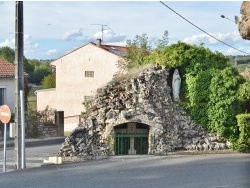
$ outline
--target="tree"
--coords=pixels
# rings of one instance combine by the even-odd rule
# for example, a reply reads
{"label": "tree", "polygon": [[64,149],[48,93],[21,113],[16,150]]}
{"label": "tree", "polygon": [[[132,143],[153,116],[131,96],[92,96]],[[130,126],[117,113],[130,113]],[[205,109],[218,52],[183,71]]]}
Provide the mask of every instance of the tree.
{"label": "tree", "polygon": [[127,40],[127,49],[125,59],[126,60],[118,62],[118,64],[119,68],[126,71],[132,68],[139,67],[143,65],[151,63],[149,56],[154,51],[160,50],[167,46],[168,42],[168,31],[165,31],[163,37],[162,35],[162,39],[158,39],[155,43],[155,48],[152,47],[153,43],[151,45],[148,39],[147,34],[137,35],[136,35],[134,40]]}
{"label": "tree", "polygon": [[41,65],[36,65],[34,69],[33,76],[34,74],[34,83],[39,84],[40,84],[43,78],[50,74],[51,74],[51,67],[49,65],[45,64],[39,64]]}
{"label": "tree", "polygon": [[56,75],[50,74],[45,77],[43,79],[41,83],[42,83],[42,88],[44,89],[55,88],[56,87],[55,76]]}
{"label": "tree", "polygon": [[1,48],[0,49],[0,57],[13,64],[14,64],[15,58],[15,51],[12,49],[8,47],[3,47]]}
{"label": "tree", "polygon": [[148,43],[148,38],[146,34],[142,34],[142,36],[136,35],[134,40],[133,41],[129,40],[127,40],[127,54],[125,58],[125,60],[128,64],[128,67],[126,68],[130,69],[134,67],[138,67],[142,65],[143,65],[145,57],[146,57],[150,54],[151,50],[151,46]]}

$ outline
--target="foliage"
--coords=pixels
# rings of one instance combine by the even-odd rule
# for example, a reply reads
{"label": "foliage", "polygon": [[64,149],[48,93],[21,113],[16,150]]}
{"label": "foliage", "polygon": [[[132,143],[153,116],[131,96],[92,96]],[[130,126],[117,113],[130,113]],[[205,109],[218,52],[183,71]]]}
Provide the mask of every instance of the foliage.
{"label": "foliage", "polygon": [[146,65],[138,67],[132,68],[127,72],[120,72],[119,74],[115,74],[113,77],[113,80],[116,81],[120,82],[126,80],[130,79],[137,76],[140,72],[147,69],[151,66],[153,65],[151,64],[146,64]]}
{"label": "foliage", "polygon": [[207,129],[208,116],[207,112],[209,99],[210,92],[207,87],[208,87],[211,81],[212,77],[212,70],[208,69],[210,70],[205,71],[201,71],[196,75],[188,74],[186,75],[187,93],[188,93],[186,97],[190,101],[186,103],[186,109],[197,123],[204,125]]}
{"label": "foliage", "polygon": [[238,94],[239,100],[244,102],[249,101],[250,101],[250,80],[247,80],[247,81],[240,85],[239,91]]}
{"label": "foliage", "polygon": [[42,133],[40,129],[39,130],[39,126],[44,126],[55,125],[54,119],[55,115],[55,109],[51,109],[48,105],[45,109],[46,110],[38,111],[34,110],[34,109],[27,111],[26,117],[27,125],[27,137],[37,138],[38,137],[42,135]]}
{"label": "foliage", "polygon": [[228,67],[222,70],[218,70],[214,71],[214,74],[209,88],[210,90],[210,96],[208,104],[208,115],[209,123],[208,123],[210,130],[226,138],[229,138],[233,143],[238,137],[238,129],[237,125],[236,116],[239,111],[239,104],[237,95],[237,91],[242,80],[242,77],[238,73],[236,69],[231,67]]}
{"label": "foliage", "polygon": [[182,79],[181,96],[182,102],[180,103],[193,119],[207,129],[217,134],[229,139],[233,142],[237,140],[239,134],[237,125],[236,116],[239,111],[239,103],[237,93],[239,86],[243,81],[237,70],[231,67],[229,58],[218,52],[213,52],[208,49],[203,47],[203,45],[192,45],[181,42],[176,43],[178,44],[173,44],[162,49],[153,52],[148,58],[151,61],[166,67],[171,70],[171,69],[178,68]]}
{"label": "foliage", "polygon": [[238,97],[240,102],[241,108],[241,113],[245,113],[250,112],[250,80],[246,80],[243,84],[240,85],[238,92]]}
{"label": "foliage", "polygon": [[144,58],[150,54],[151,50],[151,46],[149,45],[148,38],[146,34],[142,34],[142,36],[136,35],[134,40],[127,40],[127,54],[125,58],[125,60],[128,64],[128,67],[126,68],[130,69],[134,67],[138,67],[144,64]]}
{"label": "foliage", "polygon": [[137,68],[145,65],[151,63],[149,57],[153,50],[154,51],[159,51],[163,49],[167,46],[168,42],[168,31],[165,31],[162,37],[162,39],[158,39],[155,43],[151,41],[149,41],[149,39],[146,34],[138,35],[136,35],[134,40],[127,40],[127,49],[125,59],[118,62],[118,66],[123,72],[127,72],[129,70],[133,68]]}
{"label": "foliage", "polygon": [[239,138],[235,144],[234,144],[233,148],[239,151],[244,152],[250,151],[250,114],[241,114],[236,116],[240,132]]}
{"label": "foliage", "polygon": [[56,75],[50,74],[45,77],[43,79],[41,83],[42,83],[42,88],[44,89],[55,88],[56,87],[56,83],[55,76]]}
{"label": "foliage", "polygon": [[0,48],[0,57],[4,59],[9,62],[14,64],[15,58],[15,51],[12,49],[8,47],[4,47]]}
{"label": "foliage", "polygon": [[[45,62],[33,59],[31,60],[26,59],[24,55],[23,60],[23,67],[25,72],[29,74],[28,81],[29,83],[33,83],[40,84],[43,78],[49,74],[53,73],[52,72],[52,70],[50,66],[50,62],[51,61],[47,60]],[[4,47],[0,48],[0,57],[8,61],[9,62],[14,64],[15,58],[15,51],[12,49],[8,47]]]}

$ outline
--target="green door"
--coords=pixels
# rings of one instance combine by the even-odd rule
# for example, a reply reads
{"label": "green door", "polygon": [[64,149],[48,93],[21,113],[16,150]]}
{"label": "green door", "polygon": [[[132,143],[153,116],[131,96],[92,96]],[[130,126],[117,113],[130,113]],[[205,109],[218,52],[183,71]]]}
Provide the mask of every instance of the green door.
{"label": "green door", "polygon": [[121,133],[117,133],[113,135],[114,141],[114,149],[115,155],[126,155],[130,154],[128,152],[130,148],[130,141],[132,137],[134,140],[134,149],[136,150],[136,154],[140,154],[140,155],[144,154],[148,154],[148,145],[149,147],[148,140],[148,134],[129,134]]}

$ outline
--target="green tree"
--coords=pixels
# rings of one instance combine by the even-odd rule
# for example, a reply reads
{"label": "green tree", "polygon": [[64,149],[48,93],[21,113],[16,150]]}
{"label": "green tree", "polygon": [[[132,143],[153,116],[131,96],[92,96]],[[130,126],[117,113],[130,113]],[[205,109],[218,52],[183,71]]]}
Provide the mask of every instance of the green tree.
{"label": "green tree", "polygon": [[134,40],[127,40],[127,54],[125,58],[125,60],[128,64],[128,69],[130,69],[134,67],[138,67],[144,64],[144,59],[150,54],[151,50],[152,47],[149,45],[148,38],[146,34],[142,34],[142,36],[136,35]]}
{"label": "green tree", "polygon": [[36,65],[34,69],[34,74],[33,72],[34,78],[34,83],[40,84],[43,78],[50,74],[51,74],[51,67],[47,64],[39,64],[41,65]]}
{"label": "green tree", "polygon": [[15,58],[15,51],[9,47],[3,47],[1,48],[0,49],[0,57],[4,59],[9,62],[14,64]]}
{"label": "green tree", "polygon": [[[135,39],[131,40],[127,40],[127,48],[126,55],[124,59],[124,61],[120,61],[118,64],[119,68],[126,71],[133,68],[137,68],[146,64],[152,63],[151,62],[150,55],[153,51],[157,51],[162,49],[167,46],[168,42],[168,31],[165,31],[163,37],[162,35],[162,39],[158,39],[155,43],[150,44],[147,34],[137,35],[136,34]],[[155,48],[151,47],[155,45],[156,46]]]}
{"label": "green tree", "polygon": [[42,83],[42,88],[44,89],[55,88],[56,86],[55,75],[51,74],[47,75],[47,76],[43,78]]}

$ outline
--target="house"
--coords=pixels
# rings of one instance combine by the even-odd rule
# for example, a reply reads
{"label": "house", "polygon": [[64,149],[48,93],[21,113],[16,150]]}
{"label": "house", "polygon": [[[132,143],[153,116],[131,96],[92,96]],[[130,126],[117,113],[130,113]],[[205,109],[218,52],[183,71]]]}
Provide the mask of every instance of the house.
{"label": "house", "polygon": [[[13,114],[14,112],[15,114],[15,66],[7,61],[0,58],[0,106],[4,105],[4,104],[8,106]],[[3,126],[0,125],[1,126],[0,131],[0,137],[3,136]],[[24,72],[24,76],[28,78],[28,74]],[[6,128],[9,129],[9,127]],[[0,123],[1,125],[1,121]]]}
{"label": "house", "polygon": [[15,109],[15,66],[12,64],[2,59],[0,59],[0,106],[5,104],[8,105],[12,113],[14,113]]}
{"label": "house", "polygon": [[126,47],[101,44],[101,40],[98,38],[96,43],[91,42],[59,58],[50,64],[56,68],[56,88],[41,90],[37,91],[37,110],[40,111],[45,109],[47,105],[51,108],[60,111],[64,111],[64,116],[65,132],[70,131],[76,127],[80,122],[81,114],[85,109],[83,102],[93,99],[96,93],[96,90],[106,84],[112,79],[114,74],[118,71],[117,62],[122,59],[126,52]]}

